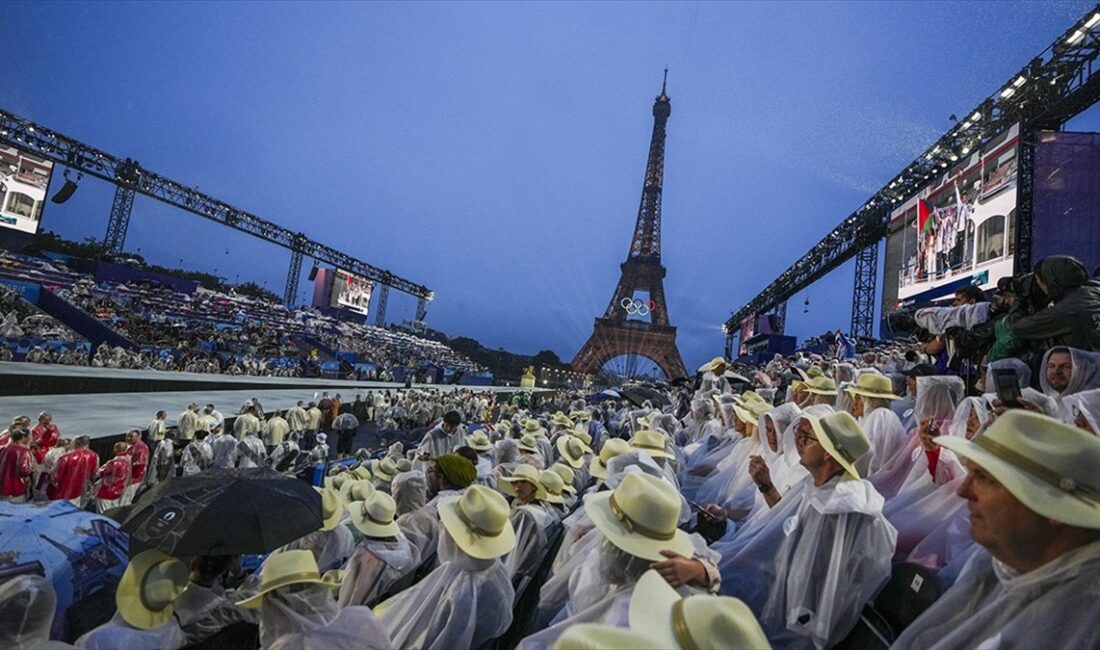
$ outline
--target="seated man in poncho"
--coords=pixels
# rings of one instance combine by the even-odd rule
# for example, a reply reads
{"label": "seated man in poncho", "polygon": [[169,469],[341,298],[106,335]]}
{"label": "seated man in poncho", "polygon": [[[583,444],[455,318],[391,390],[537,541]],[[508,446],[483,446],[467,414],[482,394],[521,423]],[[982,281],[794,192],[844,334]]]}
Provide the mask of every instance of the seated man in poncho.
{"label": "seated man in poncho", "polygon": [[897,638],[894,649],[973,648],[1094,648],[1100,646],[1100,629],[1092,618],[1090,605],[1100,597],[1100,489],[1095,468],[1100,466],[1100,438],[1040,414],[1012,409],[997,419],[983,435],[970,439],[954,436],[936,438],[937,443],[966,459],[970,474],[958,490],[968,505],[972,538],[981,546],[965,566],[953,586]]}

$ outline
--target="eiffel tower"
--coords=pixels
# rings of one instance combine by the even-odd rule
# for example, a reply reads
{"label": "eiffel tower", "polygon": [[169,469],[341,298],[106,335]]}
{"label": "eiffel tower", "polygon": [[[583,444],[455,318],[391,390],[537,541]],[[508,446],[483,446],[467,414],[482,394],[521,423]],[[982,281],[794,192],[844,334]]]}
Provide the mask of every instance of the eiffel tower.
{"label": "eiffel tower", "polygon": [[[620,265],[621,277],[604,315],[595,319],[594,332],[572,361],[572,368],[579,373],[596,374],[608,361],[621,356],[628,356],[628,369],[638,357],[644,357],[655,363],[669,379],[687,375],[675,341],[677,329],[669,324],[663,284],[666,273],[660,258],[661,228],[661,205],[666,129],[666,124],[671,111],[670,100],[666,93],[667,68],[661,93],[656,99],[652,109],[654,122],[640,206],[627,260]],[[648,301],[635,295],[642,292],[648,293]]]}

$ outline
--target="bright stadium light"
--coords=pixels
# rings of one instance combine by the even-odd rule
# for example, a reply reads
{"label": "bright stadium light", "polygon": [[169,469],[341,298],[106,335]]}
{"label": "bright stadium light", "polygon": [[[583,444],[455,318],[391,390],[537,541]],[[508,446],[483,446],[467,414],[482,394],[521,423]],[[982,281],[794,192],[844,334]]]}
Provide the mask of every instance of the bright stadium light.
{"label": "bright stadium light", "polygon": [[1084,30],[1077,30],[1067,38],[1065,42],[1068,44],[1073,44],[1080,40],[1084,35]]}
{"label": "bright stadium light", "polygon": [[978,111],[976,111],[970,118],[971,122],[976,122],[980,120],[982,118],[982,114]]}
{"label": "bright stadium light", "polygon": [[1025,84],[1026,82],[1027,78],[1021,75],[1016,79],[1013,82],[1013,86],[1017,87],[1017,88]]}
{"label": "bright stadium light", "polygon": [[1011,97],[1015,92],[1015,88],[1011,87],[1007,87],[1000,93],[1000,97],[1006,99]]}
{"label": "bright stadium light", "polygon": [[1091,28],[1099,22],[1100,22],[1100,13],[1092,15],[1085,24],[1085,28]]}

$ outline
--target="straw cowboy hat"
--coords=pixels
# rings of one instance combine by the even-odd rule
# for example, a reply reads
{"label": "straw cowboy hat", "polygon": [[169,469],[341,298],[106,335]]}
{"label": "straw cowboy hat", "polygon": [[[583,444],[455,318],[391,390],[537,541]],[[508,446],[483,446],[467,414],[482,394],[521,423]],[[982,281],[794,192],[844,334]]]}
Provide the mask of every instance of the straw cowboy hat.
{"label": "straw cowboy hat", "polygon": [[856,383],[847,387],[846,390],[850,393],[866,397],[890,400],[897,400],[901,398],[893,393],[892,382],[889,377],[880,374],[867,372],[858,377]]}
{"label": "straw cowboy hat", "polygon": [[587,447],[589,452],[592,451],[590,447],[592,442],[592,437],[589,432],[586,424],[579,421],[572,431],[572,435],[578,439]]}
{"label": "straw cowboy hat", "polygon": [[582,409],[583,410],[575,410],[570,412],[569,417],[573,419],[579,423],[590,421],[592,416],[590,412]]}
{"label": "straw cowboy hat", "polygon": [[349,471],[355,479],[362,480],[370,480],[372,477],[370,470],[364,465],[360,465]]}
{"label": "straw cowboy hat", "polygon": [[573,486],[573,482],[575,478],[575,473],[572,468],[565,464],[560,462],[558,462],[551,466],[550,471],[557,473],[563,482],[563,490],[570,493],[575,493],[576,490]]}
{"label": "straw cowboy hat", "polygon": [[647,429],[643,429],[635,433],[634,437],[630,442],[631,448],[646,453],[650,456],[664,458],[674,458],[674,455],[668,452],[666,446],[666,438],[664,434],[660,432]]}
{"label": "straw cowboy hat", "polygon": [[691,557],[694,551],[692,543],[687,533],[677,527],[681,509],[681,498],[676,488],[666,480],[640,472],[630,472],[614,490],[597,493],[587,498],[586,510],[592,520],[609,541],[622,550],[634,556],[655,561],[664,561],[661,550],[670,550],[684,557]]}
{"label": "straw cowboy hat", "polygon": [[539,473],[539,478],[540,484],[545,493],[544,501],[551,503],[560,504],[564,503],[562,492],[564,488],[564,483],[562,477],[555,472],[549,470],[545,470]]}
{"label": "straw cowboy hat", "polygon": [[492,449],[492,443],[484,430],[477,430],[467,437],[467,444],[476,451],[488,451]]}
{"label": "straw cowboy hat", "polygon": [[820,418],[805,414],[800,416],[811,424],[818,441],[828,454],[842,466],[848,474],[857,479],[861,478],[854,464],[872,448],[869,439],[855,418],[846,411],[840,411]]}
{"label": "straw cowboy hat", "polygon": [[149,630],[159,627],[171,619],[174,611],[173,604],[188,586],[189,569],[180,561],[158,550],[151,549],[142,552],[131,559],[117,587],[115,600],[118,612],[128,624],[138,629]]}
{"label": "straw cowboy hat", "polygon": [[661,648],[703,650],[761,650],[772,648],[753,612],[744,602],[737,598],[707,595],[694,595],[683,598],[655,570],[649,570],[636,583],[630,602],[628,619],[631,631],[636,632]]}
{"label": "straw cowboy hat", "polygon": [[631,630],[597,623],[579,623],[567,627],[549,648],[553,650],[669,650],[669,648],[655,643],[641,634]]}
{"label": "straw cowboy hat", "polygon": [[712,360],[699,367],[698,372],[703,373],[716,370],[720,367],[728,367],[729,363],[722,357],[714,357]]}
{"label": "straw cowboy hat", "polygon": [[339,492],[332,488],[328,487],[322,488],[318,487],[314,487],[321,497],[322,507],[322,530],[329,531],[334,529],[339,523],[343,513],[344,505],[344,501]]}
{"label": "straw cowboy hat", "polygon": [[520,463],[514,468],[511,476],[498,478],[498,489],[504,494],[508,496],[515,496],[515,491],[513,483],[524,481],[529,483],[536,488],[535,500],[546,501],[546,491],[540,480],[540,471],[532,466],[524,463]]}
{"label": "straw cowboy hat", "polygon": [[357,501],[349,504],[348,511],[353,525],[366,536],[383,538],[398,536],[399,529],[395,521],[396,506],[392,496],[380,491],[376,491],[364,501]]}
{"label": "straw cowboy hat", "polygon": [[755,427],[758,423],[759,417],[773,408],[772,406],[763,401],[747,400],[741,405],[734,405],[734,411],[735,415],[744,422]]}
{"label": "straw cowboy hat", "polygon": [[732,397],[734,402],[740,405],[753,402],[767,403],[766,401],[760,394],[753,390],[749,390],[739,394],[734,394]]}
{"label": "straw cowboy hat", "polygon": [[346,481],[340,490],[340,494],[345,504],[349,504],[354,501],[364,501],[376,490],[369,480]]}
{"label": "straw cowboy hat", "polygon": [[969,440],[962,437],[941,436],[934,439],[936,443],[980,465],[1026,507],[1039,515],[1072,526],[1100,530],[1100,483],[1096,469],[1100,464],[1100,439],[1087,432],[1044,415],[1012,408],[1001,416],[981,435]]}
{"label": "straw cowboy hat", "polygon": [[256,595],[236,603],[240,607],[254,609],[262,606],[265,593],[293,584],[319,584],[332,586],[321,578],[312,550],[288,550],[272,554],[263,565],[260,590]]}
{"label": "straw cowboy hat", "polygon": [[823,376],[818,376],[813,378],[805,385],[808,392],[819,395],[837,396],[836,384],[833,379]]}
{"label": "straw cowboy hat", "polygon": [[386,457],[380,460],[376,459],[371,462],[371,471],[377,479],[385,483],[391,483],[397,472],[397,468],[395,463],[390,457]]}
{"label": "straw cowboy hat", "polygon": [[528,434],[522,436],[519,441],[517,446],[521,450],[537,453],[539,452],[538,443],[536,437],[533,435]]}
{"label": "straw cowboy hat", "polygon": [[353,479],[353,475],[350,472],[342,471],[337,474],[325,476],[323,480],[323,486],[327,488],[334,489],[339,492],[344,484],[350,479]]}
{"label": "straw cowboy hat", "polygon": [[441,499],[438,505],[439,519],[459,548],[472,557],[479,559],[491,559],[505,555],[515,547],[516,541],[515,532],[509,519],[510,509],[504,498],[499,493],[484,486],[474,485],[465,490],[462,495]]}
{"label": "straw cowboy hat", "polygon": [[412,463],[409,459],[405,458],[400,458],[395,462],[395,466],[398,474],[405,472],[411,471],[413,468]]}
{"label": "straw cowboy hat", "polygon": [[572,428],[574,425],[573,420],[560,411],[558,411],[553,414],[552,419],[552,423]]}
{"label": "straw cowboy hat", "polygon": [[600,451],[600,455],[591,459],[589,466],[590,475],[600,479],[606,480],[608,476],[607,469],[607,463],[611,458],[630,451],[630,444],[619,438],[612,438],[606,441]]}
{"label": "straw cowboy hat", "polygon": [[577,438],[569,435],[564,435],[557,439],[556,447],[562,457],[560,459],[575,469],[580,468],[584,462],[583,455],[591,450]]}
{"label": "straw cowboy hat", "polygon": [[527,434],[544,435],[546,431],[541,425],[537,419],[530,418],[524,421],[523,432]]}

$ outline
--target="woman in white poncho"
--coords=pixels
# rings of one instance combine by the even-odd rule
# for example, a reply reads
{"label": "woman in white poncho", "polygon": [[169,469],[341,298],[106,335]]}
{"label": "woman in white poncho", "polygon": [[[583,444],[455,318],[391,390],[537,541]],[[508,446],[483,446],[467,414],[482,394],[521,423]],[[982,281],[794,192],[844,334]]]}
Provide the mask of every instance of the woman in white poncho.
{"label": "woman in white poncho", "polygon": [[852,400],[850,413],[857,418],[872,444],[872,451],[856,465],[862,476],[870,476],[876,472],[905,445],[905,434],[900,419],[890,408],[890,402],[901,398],[892,393],[893,384],[887,376],[864,371],[859,377],[856,383],[849,386],[843,391],[851,395]]}
{"label": "woman in white poncho", "polygon": [[[969,524],[964,500],[956,494],[959,486],[966,478],[965,470],[952,452],[941,450],[939,460],[953,468],[949,471],[941,470],[938,477],[947,481],[934,484],[930,492],[923,489],[903,490],[884,507],[884,513],[898,531],[896,558],[914,561],[934,569],[941,568],[969,547]],[[947,431],[947,435],[971,439],[981,434],[992,422],[992,413],[984,397],[967,397],[956,407],[953,419]],[[919,552],[910,554],[919,545]]]}
{"label": "woman in white poncho", "polygon": [[740,405],[735,407],[735,429],[743,438],[717,466],[717,471],[702,484],[695,494],[695,501],[706,504],[717,504],[725,510],[730,518],[736,521],[742,519],[752,509],[758,491],[748,469],[751,457],[761,453],[762,447],[759,432],[764,415],[771,410],[764,401],[746,400]]}
{"label": "woman in white poncho", "polygon": [[714,410],[713,401],[708,397],[691,399],[690,413],[683,419],[680,440],[685,448],[697,442],[711,433],[720,433],[722,425],[714,416]]}
{"label": "woman in white poncho", "polygon": [[476,648],[506,631],[511,624],[514,593],[507,571],[499,558],[511,551],[515,544],[515,533],[508,518],[509,506],[501,495],[483,486],[471,486],[460,496],[447,497],[439,502],[438,509],[442,524],[437,553],[440,563],[436,569],[417,584],[375,608],[395,647],[411,650],[425,648],[437,649]]}
{"label": "woman in white poncho", "polygon": [[[937,488],[966,473],[965,469],[955,455],[932,442],[933,437],[949,434],[957,405],[962,401],[965,389],[961,379],[954,377],[942,377],[918,385],[918,402],[922,407],[918,412],[918,446],[910,452],[911,466],[895,497],[910,502],[928,495]],[[925,397],[921,401],[922,390]]]}
{"label": "woman in white poncho", "polygon": [[688,454],[686,449],[686,461],[681,470],[680,481],[681,490],[688,500],[696,500],[696,492],[700,487],[716,470],[717,465],[726,457],[732,448],[743,439],[735,429],[735,421],[734,408],[736,404],[732,395],[720,395],[715,398],[722,429],[714,429],[698,442],[696,447]]}
{"label": "woman in white poncho", "polygon": [[420,561],[419,550],[402,534],[395,521],[396,505],[393,498],[383,492],[374,492],[364,501],[352,501],[347,507],[352,523],[364,536],[357,545],[346,566],[346,571],[339,593],[338,601],[341,607],[352,605],[373,605],[396,582],[415,569]]}

